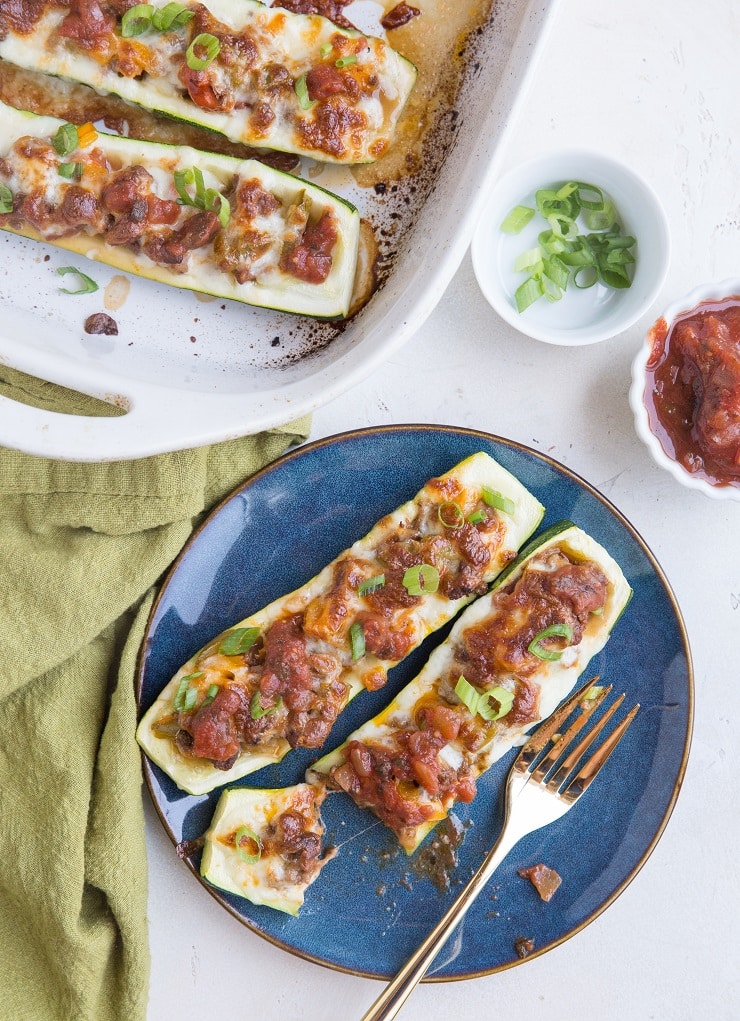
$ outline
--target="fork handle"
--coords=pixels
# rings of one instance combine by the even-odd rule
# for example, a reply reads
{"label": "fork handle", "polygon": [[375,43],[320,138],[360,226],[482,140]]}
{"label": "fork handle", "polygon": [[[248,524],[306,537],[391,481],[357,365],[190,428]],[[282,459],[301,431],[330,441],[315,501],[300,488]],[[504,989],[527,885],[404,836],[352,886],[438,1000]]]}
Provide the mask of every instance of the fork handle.
{"label": "fork handle", "polygon": [[457,926],[501,862],[513,847],[528,831],[527,827],[521,829],[505,825],[502,832],[479,868],[442,918],[365,1014],[360,1021],[390,1021],[397,1016],[402,1007],[431,964],[453,930]]}

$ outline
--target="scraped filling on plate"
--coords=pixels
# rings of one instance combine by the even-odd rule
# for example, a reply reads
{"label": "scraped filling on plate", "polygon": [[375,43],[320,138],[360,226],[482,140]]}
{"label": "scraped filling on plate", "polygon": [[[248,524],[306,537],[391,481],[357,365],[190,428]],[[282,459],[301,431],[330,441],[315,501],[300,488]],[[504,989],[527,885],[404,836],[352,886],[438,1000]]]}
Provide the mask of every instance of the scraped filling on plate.
{"label": "scraped filling on plate", "polygon": [[488,757],[492,742],[504,735],[517,735],[539,718],[540,673],[544,663],[569,660],[569,650],[579,644],[592,614],[602,614],[608,594],[608,581],[601,567],[594,562],[574,560],[564,549],[554,545],[531,559],[518,581],[493,594],[491,609],[484,619],[464,629],[448,647],[443,670],[410,707],[393,706],[377,719],[376,736],[348,740],[340,762],[329,771],[329,785],[345,791],[362,807],[369,808],[404,841],[405,831],[444,816],[455,801],[470,802],[476,794],[476,778],[490,765]]}
{"label": "scraped filling on plate", "polygon": [[287,203],[263,187],[258,177],[250,177],[248,164],[225,184],[196,167],[178,171],[177,159],[160,158],[156,166],[122,165],[119,157],[106,155],[104,138],[89,125],[79,128],[65,124],[53,139],[27,135],[15,141],[6,156],[0,159],[0,225],[21,230],[30,224],[47,241],[75,235],[102,237],[108,246],[126,246],[175,273],[187,273],[193,258],[232,276],[238,284],[269,279],[279,273],[310,284],[322,284],[331,272],[338,233],[336,218],[331,209],[315,210],[311,198],[303,191],[295,202]]}
{"label": "scraped filling on plate", "polygon": [[155,723],[155,734],[173,738],[183,756],[207,760],[226,771],[243,752],[286,740],[291,747],[320,748],[350,695],[349,675],[359,675],[365,688],[372,690],[384,686],[387,667],[401,660],[425,636],[425,597],[453,601],[486,591],[489,566],[503,545],[507,527],[500,512],[486,503],[479,488],[466,490],[458,480],[450,476],[428,482],[427,495],[416,504],[414,514],[400,523],[380,522],[377,543],[359,553],[349,550],[335,561],[328,587],[319,591],[300,612],[291,612],[289,599],[279,616],[264,628],[237,628],[203,649],[180,682],[171,712]]}
{"label": "scraped filling on plate", "polygon": [[39,50],[38,66],[53,73],[71,74],[69,56],[75,57],[75,78],[118,91],[122,79],[141,84],[142,95],[126,93],[126,98],[167,109],[172,99],[213,115],[239,115],[227,134],[236,139],[343,162],[379,159],[388,148],[393,127],[413,81],[413,72],[384,41],[336,26],[318,15],[299,15],[249,2],[235,9],[216,0],[207,7],[199,3],[137,4],[131,0],[19,0],[0,11],[0,40],[11,35],[23,42],[27,56],[12,50],[1,55],[24,66],[31,66],[31,51]]}

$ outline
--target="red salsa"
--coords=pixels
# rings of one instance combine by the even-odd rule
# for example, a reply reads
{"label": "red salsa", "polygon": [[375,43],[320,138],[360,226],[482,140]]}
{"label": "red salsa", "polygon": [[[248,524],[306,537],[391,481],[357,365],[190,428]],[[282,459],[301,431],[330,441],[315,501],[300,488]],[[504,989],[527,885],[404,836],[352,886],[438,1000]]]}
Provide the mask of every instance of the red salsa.
{"label": "red salsa", "polygon": [[669,326],[664,319],[659,319],[650,332],[652,349],[646,368],[645,403],[652,432],[658,437],[665,452],[691,474],[716,486],[740,485],[740,295],[718,300],[707,301],[681,315]]}

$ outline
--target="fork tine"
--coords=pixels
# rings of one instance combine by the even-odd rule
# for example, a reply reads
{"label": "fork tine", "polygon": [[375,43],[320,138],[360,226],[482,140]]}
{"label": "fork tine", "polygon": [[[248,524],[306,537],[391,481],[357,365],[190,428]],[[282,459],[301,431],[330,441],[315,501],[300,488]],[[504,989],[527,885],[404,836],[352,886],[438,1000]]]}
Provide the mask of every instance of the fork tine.
{"label": "fork tine", "polygon": [[[548,781],[554,790],[559,788],[587,750],[593,743],[622,703],[626,697],[623,692],[605,712],[601,719],[586,733],[574,748],[570,750]],[[587,710],[583,715],[590,715],[596,707],[595,705],[591,711]],[[610,689],[601,693],[604,698]],[[603,697],[598,700],[598,705],[603,701]],[[567,747],[563,742],[563,753]]]}
{"label": "fork tine", "polygon": [[596,710],[610,693],[612,689],[611,684],[603,689],[596,697],[589,699],[587,705],[571,724],[568,729],[562,736],[542,758],[532,773],[532,779],[536,782],[542,781],[546,774],[550,771],[565,752],[572,741],[589,720]]}
{"label": "fork tine", "polygon": [[622,721],[599,747],[560,793],[560,797],[571,803],[578,799],[595,778],[614,750],[634,719],[640,707],[638,702]]}
{"label": "fork tine", "polygon": [[557,731],[560,726],[570,714],[578,703],[583,700],[586,694],[599,680],[599,676],[595,675],[575,692],[543,723],[537,728],[521,749],[514,764],[517,769],[525,769],[529,767]]}

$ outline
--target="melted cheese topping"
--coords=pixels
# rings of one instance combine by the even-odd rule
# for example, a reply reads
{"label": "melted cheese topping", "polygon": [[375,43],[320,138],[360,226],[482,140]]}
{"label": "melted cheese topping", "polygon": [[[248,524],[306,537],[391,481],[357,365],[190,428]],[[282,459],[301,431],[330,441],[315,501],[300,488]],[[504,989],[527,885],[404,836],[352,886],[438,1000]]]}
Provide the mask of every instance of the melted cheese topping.
{"label": "melted cheese topping", "polygon": [[[306,778],[312,783],[328,782],[333,771],[348,761],[344,751],[353,740],[380,750],[396,748],[399,734],[411,732],[423,733],[419,723],[419,709],[440,706],[447,712],[456,706],[480,736],[472,741],[461,733],[438,750],[439,761],[475,780],[517,743],[521,743],[524,733],[548,717],[572,688],[592,657],[604,647],[615,623],[630,598],[631,590],[619,566],[599,544],[574,525],[552,538],[523,559],[501,585],[474,603],[458,620],[446,641],[438,646],[419,675],[405,687],[382,712],[353,732],[341,746],[318,761],[307,771]],[[502,719],[488,723],[463,708],[453,689],[470,662],[465,636],[504,616],[497,598],[499,592],[510,592],[526,572],[553,571],[552,550],[561,551],[574,562],[596,564],[607,578],[606,598],[600,613],[591,615],[579,643],[568,647],[560,659],[530,662],[526,672],[526,684],[534,695],[532,717],[521,722]],[[412,853],[437,822],[446,816],[456,799],[454,793],[431,794],[421,783],[406,791],[410,806],[420,806],[428,818],[416,825],[392,826],[406,852]],[[487,691],[498,685],[514,694],[520,679],[514,671],[503,669],[485,682]],[[525,628],[532,609],[523,604],[511,618],[511,632]],[[375,807],[334,781],[331,786],[346,790],[361,807]]]}
{"label": "melted cheese topping", "polygon": [[[185,55],[200,24],[197,17],[175,31],[150,31],[131,39],[122,39],[119,26],[96,40],[96,49],[84,48],[58,32],[69,11],[48,9],[28,32],[9,31],[0,44],[0,58],[27,69],[40,70],[116,94],[131,102],[212,128],[236,142],[302,154],[334,163],[370,163],[387,152],[395,125],[415,80],[415,68],[380,39],[340,28],[319,15],[294,14],[249,0],[208,0],[207,32],[223,40],[223,51],[197,77],[189,76]],[[302,103],[295,84],[305,79],[315,98]],[[245,40],[243,55],[227,41],[236,34]],[[154,9],[165,7],[167,0],[153,0]],[[203,5],[190,4],[195,11]]]}
{"label": "melted cheese topping", "polygon": [[[387,670],[403,657],[369,653],[354,658],[350,637],[351,627],[370,609],[372,597],[359,595],[358,584],[388,570],[383,551],[394,538],[404,538],[413,523],[415,535],[422,524],[432,538],[445,532],[437,513],[449,485],[457,492],[456,501],[461,507],[481,507],[481,492],[488,486],[514,502],[513,515],[495,511],[497,528],[479,531],[480,541],[489,543],[490,558],[479,580],[486,586],[515,558],[515,553],[540,522],[544,509],[520,483],[487,454],[477,453],[426,486],[414,498],[381,520],[371,531],[306,584],[233,627],[256,629],[269,640],[270,629],[287,621],[302,620],[306,655],[322,657],[320,666],[346,688],[336,705],[339,709],[366,687],[377,688],[385,682]],[[285,704],[274,704],[268,727],[253,746],[245,745],[229,770],[216,768],[209,760],[181,754],[174,735],[177,724],[174,702],[184,677],[193,691],[193,706],[200,706],[211,688],[241,687],[249,698],[258,690],[263,667],[246,656],[224,656],[218,649],[229,632],[223,632],[182,666],[141,721],[137,737],[147,754],[185,790],[197,795],[283,758],[291,746],[288,731],[293,722]],[[473,592],[451,598],[440,588],[406,605],[388,606],[387,633],[405,635],[402,656],[416,648],[428,634],[446,624],[473,596]],[[338,586],[337,577],[347,580]]]}
{"label": "melted cheese topping", "polygon": [[[288,850],[282,854],[269,835],[275,821],[286,812],[296,813],[306,821],[302,832],[322,838],[325,831],[318,812],[326,792],[308,783],[282,789],[258,789],[241,788],[225,791],[220,798],[210,826],[206,834],[200,872],[207,881],[219,888],[245,898],[255,904],[268,906],[295,916],[303,904],[306,890],[314,882],[323,866],[335,855],[334,851],[312,860],[307,868],[301,868],[298,858]],[[236,836],[243,827],[251,831],[259,840],[260,852],[258,861],[249,861],[236,850]]]}

